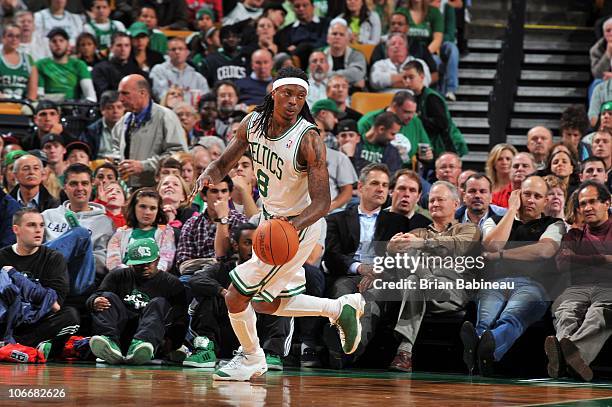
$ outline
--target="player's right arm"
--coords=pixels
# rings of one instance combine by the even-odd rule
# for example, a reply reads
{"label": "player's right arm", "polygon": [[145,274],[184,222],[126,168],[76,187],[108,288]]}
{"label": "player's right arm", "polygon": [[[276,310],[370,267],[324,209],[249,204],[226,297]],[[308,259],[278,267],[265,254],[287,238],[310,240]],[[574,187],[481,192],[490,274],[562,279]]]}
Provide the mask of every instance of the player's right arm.
{"label": "player's right arm", "polygon": [[236,164],[245,151],[248,149],[247,126],[252,114],[248,114],[241,122],[236,134],[227,147],[218,159],[210,163],[204,172],[198,178],[189,199],[193,199],[202,189],[210,184],[215,184],[221,181]]}

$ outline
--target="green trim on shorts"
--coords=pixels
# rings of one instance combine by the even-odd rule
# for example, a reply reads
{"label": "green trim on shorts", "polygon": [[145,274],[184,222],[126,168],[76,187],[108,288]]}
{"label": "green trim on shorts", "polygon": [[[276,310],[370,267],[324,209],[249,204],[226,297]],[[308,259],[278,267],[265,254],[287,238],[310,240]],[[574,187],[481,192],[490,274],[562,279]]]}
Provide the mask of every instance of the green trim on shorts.
{"label": "green trim on shorts", "polygon": [[283,265],[276,265],[278,266],[274,266],[267,275],[263,278],[259,284],[259,286],[263,286],[269,282],[269,281]]}
{"label": "green trim on shorts", "polygon": [[275,297],[274,297],[269,293],[265,290],[263,290],[259,292],[258,295],[265,300],[265,301],[270,303],[274,301]]}
{"label": "green trim on shorts", "polygon": [[[242,294],[246,296],[251,296],[256,293],[258,292],[257,288],[259,288],[259,284],[253,287],[249,287],[240,279],[235,271],[235,269],[233,269],[229,274],[231,280],[234,285],[241,293]],[[248,289],[250,288],[256,288],[254,289]]]}
{"label": "green trim on shorts", "polygon": [[290,290],[285,290],[281,291],[277,297],[280,298],[287,298],[295,296],[302,294],[306,291],[306,287],[305,284],[300,286],[299,286]]}

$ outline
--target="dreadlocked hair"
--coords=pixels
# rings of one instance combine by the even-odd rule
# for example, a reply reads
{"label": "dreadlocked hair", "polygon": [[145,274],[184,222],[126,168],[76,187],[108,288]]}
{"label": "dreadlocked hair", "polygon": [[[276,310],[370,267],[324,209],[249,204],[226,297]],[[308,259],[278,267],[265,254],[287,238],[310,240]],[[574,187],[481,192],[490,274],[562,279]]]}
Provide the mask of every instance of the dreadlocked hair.
{"label": "dreadlocked hair", "polygon": [[[274,102],[271,93],[266,94],[262,103],[254,108],[254,111],[261,114],[254,120],[254,129],[262,134],[266,134],[270,126],[270,120],[273,118]],[[278,79],[293,77],[302,79],[308,83],[308,77],[303,70],[295,67],[286,67],[279,70],[275,80]],[[304,103],[303,107],[299,114],[302,117],[311,123],[315,123],[315,120],[311,113],[307,103]]]}

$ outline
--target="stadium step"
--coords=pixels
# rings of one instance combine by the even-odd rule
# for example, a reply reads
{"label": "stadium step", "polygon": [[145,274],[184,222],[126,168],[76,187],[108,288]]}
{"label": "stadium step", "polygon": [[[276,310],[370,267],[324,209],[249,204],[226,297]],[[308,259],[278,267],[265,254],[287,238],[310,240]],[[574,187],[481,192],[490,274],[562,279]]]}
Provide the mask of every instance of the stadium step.
{"label": "stadium step", "polygon": [[484,163],[486,162],[488,155],[488,151],[470,151],[469,153],[462,157],[462,160],[465,165],[465,169],[469,167],[471,163],[477,163],[481,169],[484,168]]}
{"label": "stadium step", "polygon": [[484,117],[454,117],[453,120],[457,126],[463,131],[466,129],[486,129],[487,132],[489,128],[488,118]]}
{"label": "stadium step", "polygon": [[525,54],[523,62],[526,64],[540,64],[563,65],[565,66],[570,65],[582,65],[590,63],[588,55],[574,55],[552,54]]}
{"label": "stadium step", "polygon": [[552,98],[550,97],[565,98],[586,98],[587,94],[587,89],[582,87],[552,87],[530,86],[519,86],[517,93],[517,96],[522,97],[545,97]]}
{"label": "stadium step", "polygon": [[[466,85],[460,84],[460,86],[456,92],[457,96],[484,96],[488,97],[489,94],[492,90],[492,85]],[[461,67],[460,70],[461,72]]]}
{"label": "stadium step", "polygon": [[458,101],[456,102],[449,102],[448,105],[450,111],[454,113],[457,112],[488,112],[488,102],[468,101]]}
{"label": "stadium step", "polygon": [[536,70],[522,70],[521,75],[521,80],[538,81],[572,81],[579,82],[588,81],[590,77],[588,72],[572,71],[558,71]]}
{"label": "stadium step", "polygon": [[459,69],[459,79],[482,79],[493,80],[495,75],[496,71],[495,69]]}
{"label": "stadium step", "polygon": [[468,39],[468,48],[471,50],[481,50],[486,49],[490,50],[491,49],[500,50],[502,45],[502,40],[482,39]]}
{"label": "stadium step", "polygon": [[496,64],[497,62],[498,55],[499,54],[495,53],[474,52],[463,56],[460,59],[460,63],[489,63]]}
{"label": "stadium step", "polygon": [[537,126],[543,126],[552,129],[556,129],[559,125],[559,119],[549,119],[539,118],[535,119],[521,118],[513,118],[510,125],[511,129],[523,129],[527,130]]}
{"label": "stadium step", "polygon": [[564,110],[572,104],[568,103],[543,103],[521,102],[517,102],[514,106],[514,111],[518,113],[548,113],[555,114],[560,112]]}
{"label": "stadium step", "polygon": [[[467,133],[463,134],[464,138],[468,145],[479,146],[483,146],[488,147],[490,138],[489,134],[475,134]],[[525,147],[527,143],[527,138],[526,133],[522,135],[508,135],[506,142],[516,147]]]}
{"label": "stadium step", "polygon": [[579,42],[577,43],[564,41],[560,41],[556,42],[535,40],[526,39],[524,42],[524,51],[528,52],[529,51],[567,51],[583,53],[588,51],[591,46],[587,43]]}

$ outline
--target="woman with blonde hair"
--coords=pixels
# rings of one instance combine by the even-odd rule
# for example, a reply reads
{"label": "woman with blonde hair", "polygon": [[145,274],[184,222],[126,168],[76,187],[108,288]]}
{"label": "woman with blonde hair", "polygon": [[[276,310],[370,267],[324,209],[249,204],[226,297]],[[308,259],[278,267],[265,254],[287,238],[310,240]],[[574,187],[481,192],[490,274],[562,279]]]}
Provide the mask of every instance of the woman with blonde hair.
{"label": "woman with blonde hair", "polygon": [[510,172],[512,159],[518,152],[514,146],[505,143],[501,143],[494,146],[491,150],[485,165],[485,169],[486,175],[493,181],[492,193],[498,192],[507,186],[510,182]]}
{"label": "woman with blonde hair", "polygon": [[160,100],[160,105],[166,107],[170,109],[174,109],[179,103],[185,102],[185,97],[183,88],[175,85],[172,85],[162,96]]}

